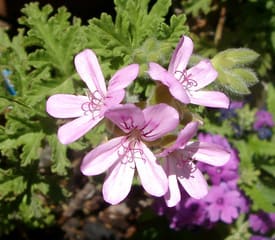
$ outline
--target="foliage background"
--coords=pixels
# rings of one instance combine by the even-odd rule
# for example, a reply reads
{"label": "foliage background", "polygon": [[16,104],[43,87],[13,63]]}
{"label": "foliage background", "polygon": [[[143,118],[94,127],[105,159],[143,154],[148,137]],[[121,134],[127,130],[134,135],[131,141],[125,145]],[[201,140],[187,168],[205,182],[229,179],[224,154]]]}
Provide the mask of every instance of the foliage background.
{"label": "foliage background", "polygon": [[[64,228],[67,218],[77,215],[78,219],[82,217],[97,217],[100,211],[109,207],[99,201],[96,210],[89,209],[87,214],[81,207],[76,207],[68,215],[68,208],[74,203],[82,204],[88,200],[84,196],[80,202],[75,201],[91,182],[93,191],[100,192],[100,177],[88,180],[80,176],[77,169],[84,153],[107,137],[104,125],[100,125],[79,142],[65,146],[59,143],[56,137],[57,127],[64,122],[50,118],[45,111],[45,102],[48,96],[57,93],[82,93],[84,87],[75,71],[73,64],[73,56],[84,48],[93,48],[97,54],[106,79],[119,68],[133,62],[141,64],[141,74],[135,84],[128,89],[127,101],[134,102],[143,101],[151,97],[154,86],[145,73],[148,61],[155,61],[166,66],[181,34],[188,34],[195,40],[195,54],[192,60],[194,64],[202,57],[209,57],[219,72],[219,78],[212,88],[224,90],[233,99],[246,101],[247,105],[238,112],[237,119],[218,122],[219,112],[197,108],[191,109],[202,116],[206,122],[204,131],[222,134],[240,151],[241,162],[240,186],[253,201],[252,210],[262,209],[268,212],[275,212],[274,191],[275,165],[274,136],[266,140],[260,140],[252,128],[255,111],[264,107],[275,116],[274,102],[275,98],[274,75],[275,41],[275,4],[272,0],[260,1],[249,0],[245,1],[178,0],[172,2],[168,0],[151,1],[147,0],[115,0],[114,16],[104,13],[97,18],[91,18],[83,23],[80,18],[73,16],[63,7],[55,9],[49,5],[43,6],[33,2],[25,6],[18,21],[17,29],[13,28],[9,31],[0,30],[0,71],[7,69],[11,71],[9,78],[16,91],[16,95],[8,91],[11,86],[2,81],[0,92],[0,236],[8,236],[15,233],[21,237],[39,229],[43,232],[47,229]],[[167,221],[156,216],[145,203],[145,207],[138,206],[132,225],[136,227],[132,239],[157,239],[171,237],[202,236],[206,231],[202,230],[195,234],[186,230],[175,232],[169,229]],[[231,226],[220,225],[208,234],[216,239],[235,239],[233,233],[249,233],[246,217],[242,217]],[[237,121],[242,133],[237,136],[235,129],[231,127],[231,121]],[[119,230],[120,234],[126,235],[125,230]],[[104,217],[99,219],[104,223]]]}

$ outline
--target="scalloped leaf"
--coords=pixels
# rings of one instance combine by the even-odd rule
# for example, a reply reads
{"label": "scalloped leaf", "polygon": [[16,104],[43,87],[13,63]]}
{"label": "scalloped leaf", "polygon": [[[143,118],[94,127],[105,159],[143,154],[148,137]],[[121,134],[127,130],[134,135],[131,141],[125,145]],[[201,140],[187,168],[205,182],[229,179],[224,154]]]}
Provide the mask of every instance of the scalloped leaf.
{"label": "scalloped leaf", "polygon": [[60,143],[57,138],[56,135],[49,135],[51,136],[47,136],[47,138],[49,145],[51,149],[51,157],[52,163],[51,168],[54,173],[58,173],[60,175],[65,175],[67,174],[67,170],[71,165],[66,155],[67,150],[67,146]]}
{"label": "scalloped leaf", "polygon": [[21,194],[26,190],[27,186],[27,182],[25,181],[23,176],[16,176],[12,170],[11,169],[7,170],[0,169],[0,200],[5,199],[6,201],[10,201],[14,200],[17,196]]}
{"label": "scalloped leaf", "polygon": [[27,133],[21,136],[17,139],[17,146],[21,146],[22,144],[22,153],[20,154],[21,162],[21,166],[26,166],[32,163],[33,163],[34,160],[38,160],[40,157],[41,143],[44,138],[45,135],[41,132],[36,132],[38,133],[29,132],[31,133]]}

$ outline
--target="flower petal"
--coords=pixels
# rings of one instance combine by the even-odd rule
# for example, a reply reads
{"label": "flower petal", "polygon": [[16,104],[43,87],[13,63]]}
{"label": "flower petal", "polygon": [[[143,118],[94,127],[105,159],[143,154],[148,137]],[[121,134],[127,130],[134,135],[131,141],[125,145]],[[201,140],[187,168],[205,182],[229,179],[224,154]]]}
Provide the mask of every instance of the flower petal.
{"label": "flower petal", "polygon": [[177,174],[178,180],[190,196],[196,199],[200,199],[206,196],[208,192],[208,186],[206,180],[205,180],[203,175],[199,169],[195,166],[195,164],[190,161],[186,163],[181,167],[177,167],[176,172],[177,170]]}
{"label": "flower petal", "polygon": [[119,138],[114,138],[105,143],[100,145],[85,155],[80,167],[81,171],[83,174],[88,176],[101,174],[102,173],[112,166],[117,160],[118,162],[120,157],[118,153],[118,152],[122,142],[124,139],[124,137],[117,137]]}
{"label": "flower petal", "polygon": [[222,166],[226,164],[229,160],[231,156],[231,153],[225,148],[220,145],[208,142],[194,142],[185,147],[185,150],[188,151],[193,152],[192,159],[205,163],[215,166]]}
{"label": "flower petal", "polygon": [[190,91],[190,99],[191,103],[204,106],[218,108],[228,108],[230,103],[229,99],[224,93],[216,91]]}
{"label": "flower petal", "polygon": [[122,105],[119,105],[111,108],[105,112],[105,117],[112,121],[115,124],[122,130],[126,133],[130,132],[132,130],[137,127],[143,126],[144,124],[144,117],[141,109],[140,109],[133,104],[126,104]]}
{"label": "flower petal", "polygon": [[226,206],[226,208],[225,206],[221,212],[221,214],[220,219],[224,222],[228,224],[232,223],[234,221],[232,220],[236,218],[240,215],[239,214],[236,207],[228,206]]}
{"label": "flower petal", "polygon": [[105,96],[106,94],[106,87],[105,80],[103,75],[97,58],[95,54],[92,50],[88,49],[85,49],[85,50],[76,55],[76,56],[74,60],[76,69],[81,78],[86,84],[91,92],[92,93],[99,91],[101,95]]}
{"label": "flower petal", "polygon": [[189,97],[186,92],[186,91],[177,79],[170,73],[165,69],[158,64],[153,62],[150,62],[149,64],[149,68],[148,73],[153,80],[157,80],[161,82],[163,84],[168,87],[171,94],[172,95],[181,102],[186,104],[191,102],[190,101]]}
{"label": "flower petal", "polygon": [[61,143],[66,144],[72,143],[81,137],[90,130],[98,123],[104,118],[100,116],[92,118],[89,114],[88,116],[83,116],[69,122],[65,124],[58,129],[58,138]]}
{"label": "flower petal", "polygon": [[181,147],[184,147],[187,142],[192,138],[194,137],[197,132],[199,124],[199,122],[197,121],[191,121],[193,122],[189,122],[180,132],[174,144],[171,146],[167,148],[159,154],[157,155],[160,157],[164,157],[166,156],[175,150]]}
{"label": "flower petal", "polygon": [[121,90],[114,91],[112,92],[108,92],[106,98],[105,97],[104,104],[105,104],[107,108],[109,108],[113,106],[118,105],[123,99],[125,95],[125,90],[121,89]]}
{"label": "flower petal", "polygon": [[147,141],[153,141],[163,136],[167,133],[173,130],[178,126],[179,122],[179,117],[178,113],[175,109],[171,107],[166,104],[161,103],[156,105],[150,106],[144,109],[143,112],[145,120],[145,126],[142,131],[143,131],[143,139]]}
{"label": "flower petal", "polygon": [[207,213],[208,211],[209,218],[211,222],[215,222],[219,221],[221,213],[221,211],[222,209],[218,207],[216,206],[218,205],[212,204],[208,206],[207,209]]}
{"label": "flower petal", "polygon": [[135,170],[135,168],[131,165],[133,164],[123,163],[123,160],[120,160],[120,161],[116,163],[109,169],[109,173],[107,176],[103,185],[103,196],[105,201],[111,204],[117,204],[126,198],[130,191]]}
{"label": "flower petal", "polygon": [[191,68],[187,70],[187,76],[190,75],[192,75],[190,77],[194,82],[195,80],[196,84],[190,87],[190,90],[195,91],[200,89],[208,85],[216,79],[218,75],[217,71],[214,68],[210,60],[206,59],[201,61],[197,64]]}
{"label": "flower petal", "polygon": [[167,177],[162,167],[156,162],[156,158],[149,148],[143,143],[141,142],[140,141],[139,146],[140,151],[135,151],[135,162],[136,166],[143,188],[150,194],[154,196],[163,196],[166,192],[168,188],[168,182]]}
{"label": "flower petal", "polygon": [[138,76],[139,70],[139,65],[137,64],[131,64],[117,71],[113,76],[109,82],[108,89],[108,93],[110,90],[110,92],[119,90],[123,89],[133,82],[136,77]]}
{"label": "flower petal", "polygon": [[58,118],[72,118],[79,117],[84,115],[84,111],[82,109],[82,105],[87,102],[89,102],[89,101],[88,97],[84,96],[78,96],[67,94],[57,94],[52,96],[47,100],[46,107],[46,111],[52,116]]}
{"label": "flower petal", "polygon": [[179,189],[178,182],[176,174],[176,168],[174,160],[169,158],[165,158],[164,163],[164,169],[168,176],[168,190],[164,196],[165,201],[168,207],[173,207],[177,205],[177,204],[181,199],[181,194]]}
{"label": "flower petal", "polygon": [[192,54],[193,50],[193,44],[192,40],[188,37],[187,36],[183,36],[175,49],[169,64],[168,71],[169,72],[173,74],[177,74],[176,72],[182,73],[185,70],[189,60]]}

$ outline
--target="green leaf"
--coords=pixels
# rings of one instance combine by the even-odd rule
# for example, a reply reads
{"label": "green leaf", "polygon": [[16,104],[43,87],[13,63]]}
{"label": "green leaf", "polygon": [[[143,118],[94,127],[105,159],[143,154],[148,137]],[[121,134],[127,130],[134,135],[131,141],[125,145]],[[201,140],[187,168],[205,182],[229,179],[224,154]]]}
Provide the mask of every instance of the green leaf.
{"label": "green leaf", "polygon": [[22,144],[22,153],[20,154],[21,162],[21,166],[26,166],[30,164],[35,160],[37,160],[40,158],[41,144],[42,140],[43,140],[45,135],[41,132],[36,132],[38,133],[29,132],[31,133],[27,133],[19,137],[17,141],[17,147],[21,146]]}
{"label": "green leaf", "polygon": [[250,94],[250,91],[243,79],[237,74],[232,71],[232,69],[224,69],[219,66],[215,66],[217,71],[218,71],[218,77],[216,80],[216,84],[218,84],[224,89],[230,93],[243,95]]}
{"label": "green leaf", "polygon": [[240,48],[236,49],[228,49],[224,51],[220,52],[216,55],[214,57],[211,62],[215,65],[213,66],[217,65],[228,69],[232,68],[245,66],[250,64],[254,62],[259,56],[259,54],[254,51],[250,49],[244,48]]}
{"label": "green leaf", "polygon": [[253,85],[258,82],[258,78],[252,70],[246,67],[248,65],[252,63],[257,59],[259,55],[254,51],[249,49],[243,48],[237,49],[230,49],[220,52],[213,57],[211,61],[213,65],[218,72],[218,77],[215,83],[221,88],[226,90],[230,94],[241,95],[245,95],[251,93],[248,87]]}
{"label": "green leaf", "polygon": [[241,187],[244,186],[252,186],[258,181],[258,177],[260,173],[259,170],[256,170],[253,161],[252,162],[253,156],[253,148],[250,148],[250,145],[245,143],[244,140],[237,140],[239,141],[234,141],[234,146],[236,146],[239,152],[240,162],[239,168],[240,170],[240,181]]}
{"label": "green leaf", "polygon": [[48,135],[47,138],[49,143],[50,149],[51,147],[52,164],[51,168],[53,172],[58,174],[61,175],[65,175],[67,174],[67,170],[71,165],[66,155],[67,151],[67,147],[59,142],[56,136],[57,135]]}
{"label": "green leaf", "polygon": [[268,111],[270,111],[272,113],[274,121],[275,119],[275,103],[274,105],[275,101],[275,88],[273,84],[271,83],[270,82],[267,86],[267,98],[266,103],[267,101],[267,107]]}
{"label": "green leaf", "polygon": [[260,181],[257,182],[257,183],[250,187],[245,187],[243,188],[245,192],[253,201],[253,206],[254,210],[260,210],[260,209],[267,212],[275,212],[275,201],[274,197],[275,195],[275,191],[273,187],[269,187],[264,184]]}
{"label": "green leaf", "polygon": [[245,82],[247,86],[252,86],[254,85],[259,81],[257,76],[256,75],[253,71],[252,69],[246,68],[234,68],[230,71],[235,74],[239,76],[243,81],[244,82]]}
{"label": "green leaf", "polygon": [[188,1],[182,1],[182,4],[187,14],[192,13],[192,15],[197,16],[202,12],[205,14],[208,14],[211,10],[211,6],[212,0],[190,0]]}
{"label": "green leaf", "polygon": [[10,201],[15,200],[17,196],[21,194],[26,190],[27,186],[27,182],[25,181],[23,176],[16,176],[12,170],[11,169],[7,170],[0,169],[0,200],[5,199],[5,201]]}
{"label": "green leaf", "polygon": [[50,224],[53,222],[54,218],[53,214],[50,213],[50,208],[45,204],[43,200],[44,200],[40,195],[33,193],[32,192],[29,196],[27,195],[24,196],[22,202],[20,203],[19,210],[20,211],[18,214],[25,223],[30,225],[30,226],[43,228],[42,227]]}

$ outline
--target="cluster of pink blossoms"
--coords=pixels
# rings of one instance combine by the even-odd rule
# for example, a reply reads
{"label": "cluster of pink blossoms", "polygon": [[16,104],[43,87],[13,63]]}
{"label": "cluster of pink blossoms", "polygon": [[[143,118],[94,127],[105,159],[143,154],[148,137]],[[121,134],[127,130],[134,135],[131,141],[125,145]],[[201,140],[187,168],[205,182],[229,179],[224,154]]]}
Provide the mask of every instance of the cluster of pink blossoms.
{"label": "cluster of pink blossoms", "polygon": [[[226,149],[217,144],[206,142],[194,141],[190,140],[195,136],[199,126],[199,122],[191,121],[180,131],[174,144],[156,154],[147,146],[149,142],[153,142],[176,130],[179,126],[180,120],[179,113],[170,105],[161,103],[141,109],[132,103],[121,104],[125,94],[125,88],[131,84],[137,77],[139,73],[139,64],[132,64],[117,71],[111,79],[107,88],[96,56],[92,50],[86,49],[78,54],[75,58],[75,66],[78,73],[89,89],[86,96],[79,96],[67,94],[57,94],[50,97],[47,102],[47,112],[52,116],[58,118],[76,118],[62,126],[58,129],[58,137],[61,143],[66,144],[72,143],[81,137],[95,126],[104,118],[109,120],[122,130],[122,136],[113,138],[90,151],[84,158],[81,165],[81,170],[84,175],[91,176],[107,172],[103,187],[103,196],[106,201],[112,204],[116,204],[124,200],[130,191],[136,169],[143,187],[149,194],[157,197],[164,196],[166,203],[169,207],[174,206],[181,200],[179,185],[180,183],[189,195],[197,199],[204,197],[208,191],[207,182],[194,162],[198,161],[215,166],[222,166],[229,160],[230,154]],[[217,73],[209,60],[203,60],[193,67],[186,69],[188,62],[193,50],[193,42],[189,37],[183,36],[174,52],[167,71],[156,63],[150,62],[148,73],[151,78],[160,82],[167,87],[173,97],[184,104],[190,103],[210,107],[229,108],[229,98],[221,92],[200,90],[216,79]]]}

